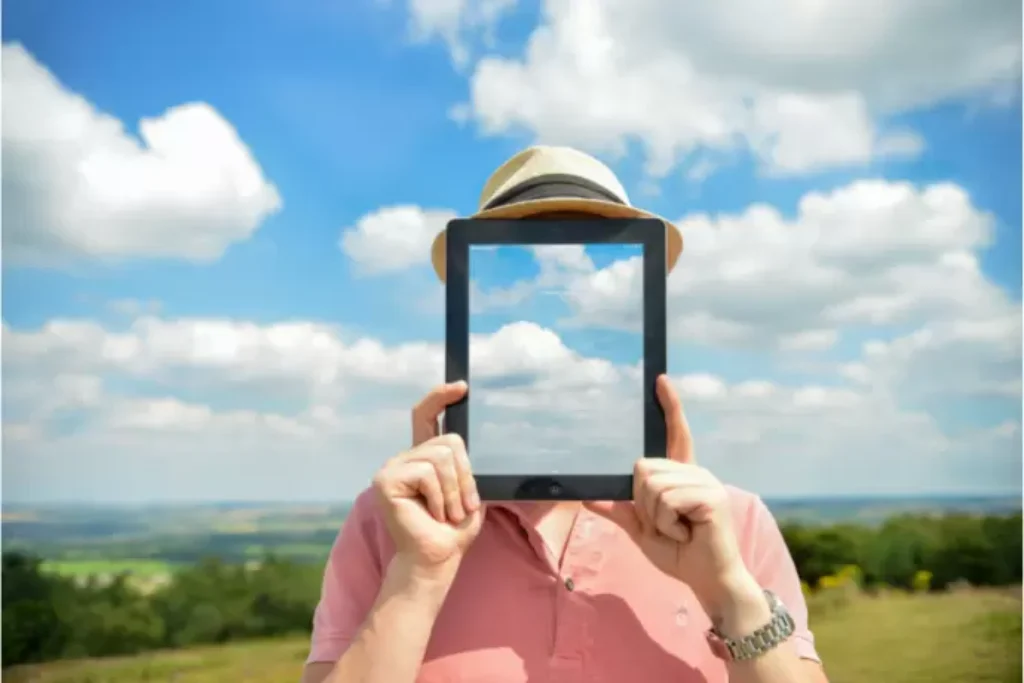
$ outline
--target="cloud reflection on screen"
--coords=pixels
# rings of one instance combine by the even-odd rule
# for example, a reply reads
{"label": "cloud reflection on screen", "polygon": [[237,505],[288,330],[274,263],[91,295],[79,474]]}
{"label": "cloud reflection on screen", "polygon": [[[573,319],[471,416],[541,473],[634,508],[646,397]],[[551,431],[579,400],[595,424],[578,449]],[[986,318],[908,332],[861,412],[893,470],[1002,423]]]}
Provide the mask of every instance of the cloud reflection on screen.
{"label": "cloud reflection on screen", "polygon": [[[642,291],[636,282],[617,283],[598,270],[616,261],[643,258],[640,245],[539,245],[475,246],[470,247],[470,347],[469,452],[476,474],[627,474],[643,452],[642,347]],[[573,298],[596,287],[614,287],[617,294],[630,300],[637,319],[622,329],[587,325],[573,313],[586,307]]]}

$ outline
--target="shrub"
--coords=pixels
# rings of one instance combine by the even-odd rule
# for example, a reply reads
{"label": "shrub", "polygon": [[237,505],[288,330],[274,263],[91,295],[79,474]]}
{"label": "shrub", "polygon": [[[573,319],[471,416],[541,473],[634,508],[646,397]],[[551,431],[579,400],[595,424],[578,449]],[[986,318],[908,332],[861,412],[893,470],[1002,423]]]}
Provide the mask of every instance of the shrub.
{"label": "shrub", "polygon": [[931,588],[931,584],[933,575],[932,572],[925,570],[919,570],[915,572],[912,581],[912,589],[914,592],[921,593],[928,592]]}

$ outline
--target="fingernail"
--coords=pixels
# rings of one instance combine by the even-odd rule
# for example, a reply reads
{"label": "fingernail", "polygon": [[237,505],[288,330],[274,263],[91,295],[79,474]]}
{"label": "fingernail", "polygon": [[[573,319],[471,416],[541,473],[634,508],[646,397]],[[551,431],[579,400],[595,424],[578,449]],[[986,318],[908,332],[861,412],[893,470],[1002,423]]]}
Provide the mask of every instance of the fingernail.
{"label": "fingernail", "polygon": [[478,493],[474,491],[468,497],[468,505],[472,511],[476,511],[479,507],[481,501],[480,500]]}

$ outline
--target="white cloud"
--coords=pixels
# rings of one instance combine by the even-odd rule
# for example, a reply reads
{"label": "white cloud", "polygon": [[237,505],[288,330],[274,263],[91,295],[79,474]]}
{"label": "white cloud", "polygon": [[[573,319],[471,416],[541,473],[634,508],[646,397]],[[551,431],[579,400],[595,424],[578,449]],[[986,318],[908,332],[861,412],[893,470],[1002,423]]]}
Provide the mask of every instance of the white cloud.
{"label": "white cloud", "polygon": [[127,132],[123,123],[67,89],[19,44],[6,44],[2,47],[4,100],[3,117],[3,212],[5,257],[47,265],[77,257],[126,258],[130,257],[179,258],[200,261],[215,261],[233,243],[247,240],[265,219],[281,207],[281,199],[233,127],[206,103],[183,104],[139,123],[138,139]]}
{"label": "white cloud", "polygon": [[317,322],[297,321],[264,325],[225,319],[163,319],[146,316],[124,329],[109,329],[89,320],[53,320],[34,330],[3,330],[5,496],[9,499],[134,500],[207,498],[344,499],[363,487],[383,458],[408,445],[408,407],[442,375],[442,349],[421,342],[389,347],[369,338],[348,339],[343,331]]}
{"label": "white cloud", "polygon": [[497,248],[475,246],[470,252],[470,271],[482,271],[486,280],[490,264],[480,264],[476,260],[479,256],[505,258],[509,256],[515,260],[515,252],[524,253],[537,264],[538,271],[535,277],[520,279],[509,285],[483,286],[475,279],[470,282],[469,302],[471,314],[520,307],[532,297],[543,294],[561,295],[563,289],[576,278],[594,272],[595,266],[583,245],[572,244],[568,245],[508,245]]}
{"label": "white cloud", "polygon": [[[301,321],[259,325],[250,322],[219,319],[165,319],[148,316],[136,319],[126,330],[111,330],[89,320],[51,320],[37,330],[14,330],[5,325],[3,330],[5,397],[22,406],[34,406],[38,415],[48,415],[63,406],[97,405],[104,394],[102,377],[144,381],[159,389],[174,390],[198,386],[209,393],[235,392],[234,400],[243,402],[264,391],[286,399],[300,411],[305,406],[330,406],[360,390],[367,393],[388,386],[409,390],[408,399],[443,379],[444,348],[440,343],[412,342],[387,346],[371,338],[346,339],[343,331],[320,323]],[[566,347],[557,334],[529,322],[511,324],[490,335],[474,335],[470,346],[475,378],[500,386],[507,377],[547,389],[613,385],[622,374],[606,360],[585,358]],[[207,419],[181,401],[162,402],[163,396],[136,406],[148,417],[131,420],[149,424],[150,417],[161,425],[179,415],[184,422]]]}
{"label": "white cloud", "polygon": [[425,387],[442,374],[442,349],[424,343],[412,342],[389,348],[370,338],[344,340],[339,330],[321,323],[304,321],[259,325],[250,322],[219,319],[163,319],[149,316],[136,319],[127,330],[113,331],[87,320],[52,320],[36,331],[16,331],[4,326],[4,371],[7,378],[47,378],[66,373],[111,373],[158,382],[184,384],[215,392],[229,387],[238,392],[270,393],[280,400],[304,402],[337,400],[353,382]]}
{"label": "white cloud", "polygon": [[[984,320],[1013,308],[1003,291],[991,282],[978,266],[978,253],[992,242],[993,218],[975,207],[963,189],[950,183],[918,188],[906,183],[866,180],[826,193],[812,192],[800,200],[795,218],[786,218],[770,205],[756,204],[737,215],[691,215],[677,221],[687,240],[686,252],[668,280],[670,329],[675,339],[693,343],[809,351],[831,348],[849,326],[919,326],[934,320]],[[578,320],[592,325],[634,328],[639,324],[640,258],[619,261],[570,282],[566,294]]]}
{"label": "white cloud", "polygon": [[992,317],[976,319],[960,319],[936,322],[911,334],[888,341],[872,341],[865,344],[863,362],[847,369],[847,374],[862,381],[875,381],[894,387],[916,398],[956,395],[969,397],[998,396],[1019,401],[1021,394],[1021,312],[1019,306]]}
{"label": "white cloud", "polygon": [[147,398],[115,402],[111,409],[106,412],[99,428],[131,435],[193,434],[202,438],[221,437],[247,440],[257,437],[310,439],[324,436],[339,423],[338,417],[328,408],[324,407],[294,415],[286,415],[248,410],[213,411],[208,405],[186,403],[174,398]]}
{"label": "white cloud", "polygon": [[834,329],[822,329],[818,330],[809,330],[787,335],[782,335],[779,339],[779,348],[787,351],[820,351],[828,349],[834,346],[839,336],[838,331]]}
{"label": "white cloud", "polygon": [[863,165],[876,158],[917,156],[924,148],[924,140],[911,131],[882,134],[873,122],[872,115],[863,97],[854,93],[832,95],[783,93],[774,95],[764,94],[756,99],[747,124],[739,131],[768,172],[777,175],[800,173],[829,167]]}
{"label": "white cloud", "polygon": [[[726,155],[749,148],[770,173],[798,173],[828,167],[862,164],[878,157],[915,155],[924,144],[915,132],[886,126],[886,116],[954,98],[1007,92],[1018,82],[1021,59],[1019,2],[994,0],[982,6],[950,0],[842,0],[826,3],[778,0],[751,7],[749,2],[680,3],[669,0],[544,0],[541,19],[519,57],[488,55],[475,62],[469,103],[455,107],[464,119],[473,118],[484,133],[497,135],[526,129],[540,139],[616,155],[633,141],[643,144],[649,173],[659,177],[700,149]],[[463,3],[445,3],[446,25],[456,26]],[[428,17],[415,2],[411,8],[414,23]],[[434,32],[450,39],[451,32]]]}
{"label": "white cloud", "polygon": [[448,44],[453,61],[458,65],[463,65],[468,61],[473,34],[482,33],[486,45],[493,45],[494,31],[500,18],[515,6],[517,0],[409,0],[412,36],[418,40],[425,40],[436,36],[441,38]]}
{"label": "white cloud", "polygon": [[[440,344],[383,345],[371,339],[348,341],[340,331],[307,321],[265,326],[232,321],[141,319],[125,331],[111,331],[89,322],[55,321],[35,331],[4,330],[4,404],[15,402],[18,414],[5,418],[5,463],[19,480],[41,476],[37,468],[57,463],[102,487],[102,467],[160,472],[170,487],[184,476],[174,465],[231,479],[230,468],[247,467],[246,488],[224,480],[166,491],[217,491],[216,496],[334,498],[358,492],[384,458],[407,446],[409,408],[428,386],[442,379]],[[674,377],[695,430],[701,459],[725,479],[768,495],[919,490],[921,469],[928,468],[932,488],[999,486],[979,470],[968,481],[945,475],[968,451],[1004,472],[1019,462],[1019,439],[1012,439],[1017,423],[1003,420],[965,434],[946,428],[929,413],[902,408],[887,390],[834,376],[825,384],[786,385],[758,378],[731,383],[709,373]],[[482,471],[498,471],[501,453],[535,467],[579,468],[579,450],[587,452],[589,471],[619,471],[641,445],[640,369],[573,352],[554,332],[530,323],[517,323],[472,340],[474,379],[471,439]],[[234,404],[217,406],[190,399],[192,371],[205,376],[205,396],[234,395]],[[887,375],[871,363],[894,357],[870,352],[864,370],[876,385],[905,380]],[[263,405],[279,397],[289,382],[308,388],[287,405]],[[994,330],[961,330],[961,336],[1002,339]],[[896,362],[913,367],[916,349],[904,350]],[[258,391],[247,381],[260,377],[273,379]],[[93,471],[86,473],[75,460],[90,460]],[[920,362],[942,365],[950,359],[931,357]],[[567,444],[574,449],[572,461],[563,457]],[[254,470],[275,472],[264,481]],[[104,495],[134,495],[105,489]],[[53,417],[76,416],[71,423]],[[315,391],[329,384],[335,391]]]}
{"label": "white cloud", "polygon": [[344,229],[339,244],[340,248],[355,264],[358,271],[363,274],[380,274],[404,269],[414,265],[429,263],[431,245],[433,240],[456,215],[454,211],[425,209],[410,204],[383,208],[359,218],[354,226]]}

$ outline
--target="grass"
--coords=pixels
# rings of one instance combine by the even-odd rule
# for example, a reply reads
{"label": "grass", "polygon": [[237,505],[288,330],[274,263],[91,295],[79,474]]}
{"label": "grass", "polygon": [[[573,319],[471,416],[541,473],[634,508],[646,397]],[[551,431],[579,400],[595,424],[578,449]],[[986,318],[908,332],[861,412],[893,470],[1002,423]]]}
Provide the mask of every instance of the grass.
{"label": "grass", "polygon": [[1018,590],[971,590],[941,594],[913,596],[894,592],[878,598],[858,597],[846,606],[827,611],[811,622],[831,683],[1018,683],[1022,679],[1021,627],[1021,594]]}
{"label": "grass", "polygon": [[[924,596],[889,594],[878,597],[857,596],[844,605],[811,600],[812,623],[831,683],[1019,683],[1021,679],[1021,596],[1019,590],[979,590]],[[204,647],[125,658],[63,662],[4,671],[4,680],[16,683],[221,683],[225,681],[244,683],[295,683],[307,652],[307,638],[298,637],[217,647]]]}
{"label": "grass", "polygon": [[157,560],[134,559],[136,560],[70,560],[48,561],[43,564],[43,570],[68,576],[81,577],[96,575],[114,575],[126,572],[138,578],[151,578],[159,576],[166,576],[172,572],[172,566],[165,562]]}
{"label": "grass", "polygon": [[296,683],[299,679],[302,666],[308,651],[308,639],[297,637],[264,641],[255,641],[225,646],[199,647],[178,651],[145,654],[134,657],[52,663],[38,667],[27,667],[4,672],[3,680],[15,683],[222,683]]}

